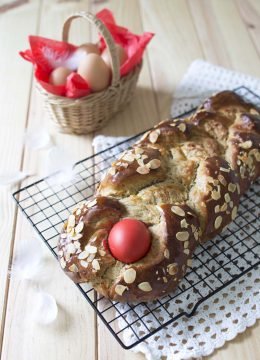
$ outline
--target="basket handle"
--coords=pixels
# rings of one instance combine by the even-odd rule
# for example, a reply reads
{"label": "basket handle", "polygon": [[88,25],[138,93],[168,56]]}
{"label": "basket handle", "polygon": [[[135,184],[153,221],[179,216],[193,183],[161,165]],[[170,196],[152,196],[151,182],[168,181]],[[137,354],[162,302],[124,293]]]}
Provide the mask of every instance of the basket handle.
{"label": "basket handle", "polygon": [[111,85],[116,85],[120,79],[120,71],[119,60],[114,41],[109,31],[102,21],[98,19],[95,15],[87,12],[82,11],[74,14],[67,18],[63,26],[62,35],[62,42],[68,42],[68,39],[70,27],[73,20],[79,18],[83,18],[87,20],[92,24],[96,26],[98,30],[103,37],[108,49],[111,58],[112,70],[112,81]]}

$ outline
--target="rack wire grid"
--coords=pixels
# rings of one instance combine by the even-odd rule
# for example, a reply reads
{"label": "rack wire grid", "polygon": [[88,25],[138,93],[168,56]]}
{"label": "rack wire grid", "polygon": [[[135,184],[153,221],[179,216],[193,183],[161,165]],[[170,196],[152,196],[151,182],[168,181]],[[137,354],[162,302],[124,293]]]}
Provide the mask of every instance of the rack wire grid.
{"label": "rack wire grid", "polygon": [[[260,244],[259,227],[260,223],[259,204],[259,196],[260,184],[258,180],[243,197],[241,201],[237,218],[229,226],[225,232],[205,244],[198,247],[193,256],[193,267],[188,271],[175,292],[149,303],[127,304],[122,307],[118,302],[113,302],[99,295],[87,284],[76,285],[104,323],[123,348],[128,349],[133,347],[182,316],[191,317],[196,311],[200,304],[237,279],[260,264]],[[64,185],[55,184],[52,176],[38,181],[17,191],[13,195],[17,203],[53,254],[57,257],[57,244],[60,231],[63,223],[70,211],[78,202],[91,198],[101,177],[114,159],[138,139],[143,134],[139,134],[105,150],[76,163],[74,169],[75,175],[71,183]],[[260,97],[245,87],[234,90],[246,100],[260,106]],[[154,321],[147,321],[147,316],[152,316]],[[164,316],[160,316],[163,310]]]}

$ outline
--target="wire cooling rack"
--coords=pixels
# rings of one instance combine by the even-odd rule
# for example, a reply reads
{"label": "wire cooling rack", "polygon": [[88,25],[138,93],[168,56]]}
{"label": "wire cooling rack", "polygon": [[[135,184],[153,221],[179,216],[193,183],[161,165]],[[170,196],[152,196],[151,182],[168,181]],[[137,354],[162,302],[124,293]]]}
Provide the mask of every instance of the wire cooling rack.
{"label": "wire cooling rack", "polygon": [[[228,229],[213,240],[197,248],[193,257],[193,268],[189,270],[176,291],[171,294],[150,303],[128,304],[123,305],[106,299],[100,296],[87,284],[76,285],[116,339],[126,350],[138,344],[172,322],[183,316],[191,317],[195,312],[201,303],[260,264],[260,239],[259,230],[260,226],[259,197],[260,183],[256,182],[241,199],[238,215],[234,222],[229,225]],[[17,191],[13,195],[17,203],[53,254],[57,257],[57,243],[62,224],[75,204],[91,197],[102,175],[116,157],[138,139],[142,133],[101,152],[76,163],[74,168],[75,176],[69,184],[55,184],[55,175],[38,181]],[[248,101],[260,106],[260,97],[244,87],[234,90]],[[147,321],[147,316],[152,317],[154,321]]]}

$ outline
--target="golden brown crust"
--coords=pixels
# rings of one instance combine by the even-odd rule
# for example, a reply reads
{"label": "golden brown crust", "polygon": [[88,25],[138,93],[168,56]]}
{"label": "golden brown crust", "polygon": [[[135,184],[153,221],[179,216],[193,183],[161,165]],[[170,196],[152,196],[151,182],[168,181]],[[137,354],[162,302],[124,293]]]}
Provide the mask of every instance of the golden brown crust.
{"label": "golden brown crust", "polygon": [[[259,109],[245,102],[233,92],[225,91],[211,97],[204,102],[193,115],[184,119],[171,119],[160,123],[130,149],[123,153],[118,160],[114,162],[97,190],[95,199],[90,203],[84,203],[78,206],[65,224],[59,243],[59,258],[62,267],[75,282],[91,282],[97,291],[113,300],[124,301],[148,301],[157,298],[174,290],[190,265],[193,252],[198,243],[202,243],[218,234],[229,223],[235,218],[240,197],[260,174],[260,122]],[[117,260],[110,254],[107,242],[109,232],[114,224],[124,217],[132,217],[144,222],[150,231],[152,240],[151,248],[146,256],[132,264],[125,264]]]}

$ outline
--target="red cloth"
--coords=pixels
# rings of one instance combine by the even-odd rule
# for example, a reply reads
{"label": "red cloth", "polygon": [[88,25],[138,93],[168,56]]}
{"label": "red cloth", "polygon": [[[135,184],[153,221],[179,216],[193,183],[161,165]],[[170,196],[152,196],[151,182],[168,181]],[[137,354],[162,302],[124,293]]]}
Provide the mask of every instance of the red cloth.
{"label": "red cloth", "polygon": [[[59,86],[54,86],[48,82],[51,71],[56,67],[60,66],[73,55],[77,47],[71,44],[59,41],[49,39],[37,36],[29,36],[30,49],[20,52],[20,55],[26,60],[33,63],[35,71],[34,74],[37,80],[45,90],[59,96],[65,96],[71,98],[77,98],[88,95],[91,91],[89,85],[81,76],[74,72],[69,75],[65,85]],[[144,51],[154,34],[146,32],[141,35],[134,34],[126,28],[117,25],[111,11],[104,9],[96,15],[107,27],[116,43],[120,44],[125,50],[128,56],[127,60],[121,65],[120,70],[121,76],[125,76],[141,61]],[[105,49],[106,45],[101,35],[99,46],[102,52]]]}

